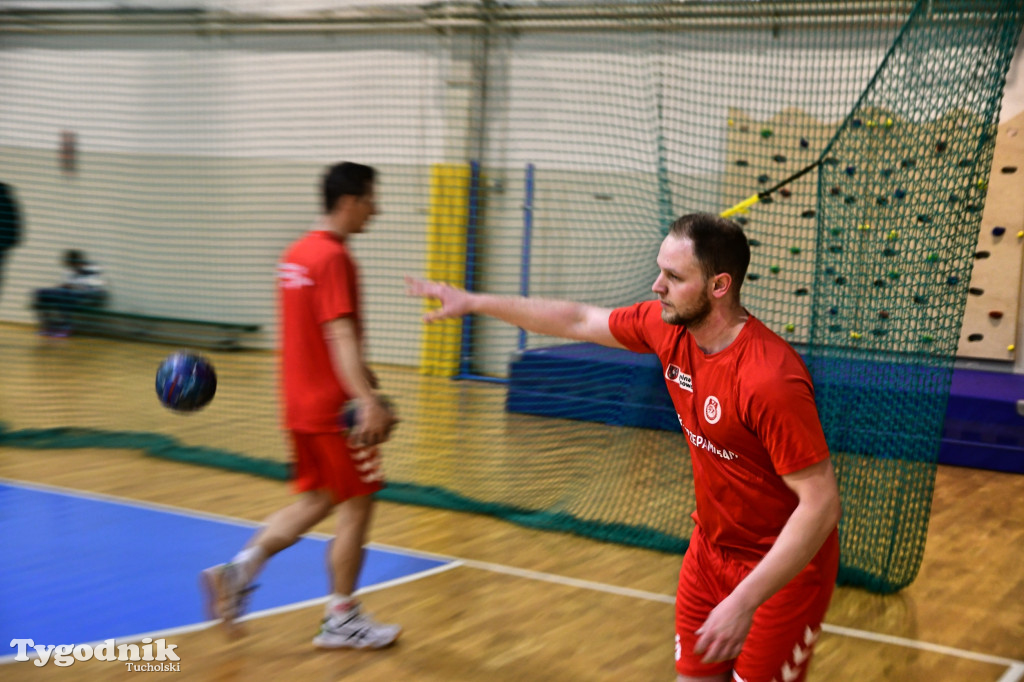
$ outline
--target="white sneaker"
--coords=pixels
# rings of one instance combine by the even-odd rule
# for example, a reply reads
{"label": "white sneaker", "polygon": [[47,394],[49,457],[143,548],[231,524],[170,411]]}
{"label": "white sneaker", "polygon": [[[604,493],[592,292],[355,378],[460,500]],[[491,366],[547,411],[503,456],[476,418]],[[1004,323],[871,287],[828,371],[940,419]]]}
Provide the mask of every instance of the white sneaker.
{"label": "white sneaker", "polygon": [[237,621],[244,613],[248,604],[248,599],[255,587],[242,584],[237,566],[231,563],[215,565],[204,570],[200,573],[200,580],[204,590],[207,614],[209,618],[215,620],[219,619],[230,634],[238,634]]}
{"label": "white sneaker", "polygon": [[335,611],[323,619],[319,633],[312,639],[315,647],[330,649],[345,648],[368,649],[379,649],[390,645],[397,640],[401,632],[401,627],[397,625],[377,623],[371,616],[362,612],[360,604],[356,604],[344,611]]}

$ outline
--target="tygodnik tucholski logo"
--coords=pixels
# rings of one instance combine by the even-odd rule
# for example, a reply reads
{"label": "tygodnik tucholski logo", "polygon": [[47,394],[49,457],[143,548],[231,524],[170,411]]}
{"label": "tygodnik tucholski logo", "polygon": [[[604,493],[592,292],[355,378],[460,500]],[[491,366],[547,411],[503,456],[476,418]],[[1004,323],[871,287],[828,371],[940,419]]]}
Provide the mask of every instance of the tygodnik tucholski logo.
{"label": "tygodnik tucholski logo", "polygon": [[35,657],[33,664],[39,667],[45,666],[51,662],[57,667],[67,667],[78,661],[87,661],[94,658],[99,661],[122,662],[129,671],[180,671],[180,659],[174,650],[177,645],[167,644],[164,638],[154,640],[146,636],[140,643],[117,644],[114,639],[108,639],[96,645],[84,644],[38,645],[31,639],[12,639],[9,646],[17,650],[14,660],[22,662],[28,661]]}

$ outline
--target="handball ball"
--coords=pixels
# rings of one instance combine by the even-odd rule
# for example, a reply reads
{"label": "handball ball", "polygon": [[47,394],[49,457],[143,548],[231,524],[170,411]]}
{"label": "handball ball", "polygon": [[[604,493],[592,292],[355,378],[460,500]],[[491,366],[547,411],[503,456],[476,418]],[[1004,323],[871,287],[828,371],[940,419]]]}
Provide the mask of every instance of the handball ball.
{"label": "handball ball", "polygon": [[176,411],[189,412],[201,409],[211,401],[216,391],[217,381],[213,366],[204,357],[188,352],[174,352],[162,362],[157,371],[155,384],[158,397],[163,405]]}
{"label": "handball ball", "polygon": [[[360,403],[357,399],[351,399],[344,405],[341,416],[341,424],[343,429],[350,430],[354,428],[357,424],[358,414]],[[392,402],[385,396],[379,396],[381,403],[391,411],[394,412],[394,407]]]}

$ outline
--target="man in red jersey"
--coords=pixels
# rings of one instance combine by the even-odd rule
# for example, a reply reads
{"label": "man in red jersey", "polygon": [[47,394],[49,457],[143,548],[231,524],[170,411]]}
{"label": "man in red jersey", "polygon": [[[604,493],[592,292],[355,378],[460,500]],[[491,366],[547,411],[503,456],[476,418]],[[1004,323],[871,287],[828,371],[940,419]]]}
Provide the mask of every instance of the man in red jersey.
{"label": "man in red jersey", "polygon": [[816,409],[810,377],[796,351],[743,308],[738,295],[751,257],[747,241],[739,225],[712,215],[694,214],[678,219],[662,242],[657,262],[660,272],[652,286],[657,299],[614,310],[571,302],[469,293],[441,283],[407,279],[409,294],[440,300],[441,308],[425,316],[427,321],[472,314],[488,315],[537,333],[657,354],[690,451],[696,494],[695,529],[682,565],[676,601],[676,665],[678,682],[795,682],[803,680],[834,586],[839,560],[837,528],[841,508],[833,468]]}
{"label": "man in red jersey", "polygon": [[[289,247],[277,267],[282,338],[281,365],[285,424],[290,433],[293,449],[295,502],[266,518],[265,524],[230,562],[206,569],[201,575],[211,614],[232,628],[243,609],[254,578],[268,558],[294,544],[300,536],[338,508],[337,529],[328,554],[333,589],[320,630],[312,642],[320,648],[379,648],[393,643],[401,632],[399,626],[376,623],[361,607],[353,593],[363,558],[363,546],[373,507],[373,494],[384,486],[377,445],[385,441],[396,418],[376,392],[376,379],[365,361],[357,268],[346,245],[350,235],[361,233],[375,212],[375,171],[371,167],[345,162],[329,168],[323,179],[324,216],[317,227]],[[356,425],[346,437],[339,416],[346,401],[359,400]]]}

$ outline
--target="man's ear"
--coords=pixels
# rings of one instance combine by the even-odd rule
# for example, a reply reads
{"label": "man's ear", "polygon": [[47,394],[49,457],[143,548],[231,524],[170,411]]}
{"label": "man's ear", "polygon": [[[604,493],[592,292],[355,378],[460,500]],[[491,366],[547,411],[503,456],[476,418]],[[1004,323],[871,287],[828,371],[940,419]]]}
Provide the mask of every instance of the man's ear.
{"label": "man's ear", "polygon": [[724,297],[731,291],[732,279],[731,275],[728,273],[720,273],[712,278],[711,296],[719,299]]}

